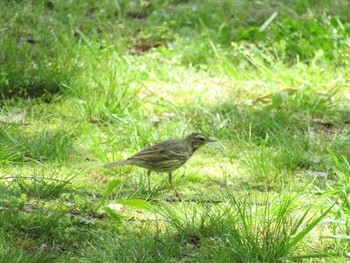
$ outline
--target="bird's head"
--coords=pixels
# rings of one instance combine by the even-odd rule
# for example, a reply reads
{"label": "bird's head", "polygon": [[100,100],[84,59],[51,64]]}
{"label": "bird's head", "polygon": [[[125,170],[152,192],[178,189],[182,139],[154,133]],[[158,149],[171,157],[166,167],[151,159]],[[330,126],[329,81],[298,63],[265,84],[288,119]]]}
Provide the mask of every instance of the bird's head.
{"label": "bird's head", "polygon": [[194,133],[190,135],[185,139],[187,140],[191,143],[193,150],[196,150],[202,146],[208,143],[212,142],[216,142],[216,140],[212,139],[205,135],[201,133]]}

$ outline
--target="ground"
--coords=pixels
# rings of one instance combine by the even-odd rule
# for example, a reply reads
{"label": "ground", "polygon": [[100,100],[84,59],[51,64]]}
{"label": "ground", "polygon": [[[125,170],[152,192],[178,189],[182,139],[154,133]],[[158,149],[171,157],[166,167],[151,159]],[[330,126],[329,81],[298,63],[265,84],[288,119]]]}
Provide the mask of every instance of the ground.
{"label": "ground", "polygon": [[[347,262],[349,256],[350,166],[349,53],[349,4],[345,1],[292,1],[223,1],[220,5],[213,1],[31,1],[8,1],[0,3],[0,93],[0,255],[4,262],[271,262],[283,261],[314,262]],[[174,186],[169,186],[166,174],[151,173],[151,191],[147,191],[146,170],[130,165],[105,170],[102,165],[129,157],[144,148],[166,139],[183,138],[194,132],[202,132],[218,141],[200,148],[185,166],[174,172]]]}

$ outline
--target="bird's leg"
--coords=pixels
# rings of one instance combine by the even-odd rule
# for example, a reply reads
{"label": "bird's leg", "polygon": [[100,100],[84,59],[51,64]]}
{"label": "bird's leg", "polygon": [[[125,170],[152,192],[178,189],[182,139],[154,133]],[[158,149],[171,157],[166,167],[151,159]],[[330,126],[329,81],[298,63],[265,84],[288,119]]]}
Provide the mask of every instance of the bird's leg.
{"label": "bird's leg", "polygon": [[147,173],[147,178],[148,190],[150,193],[150,178],[151,170],[148,170]]}
{"label": "bird's leg", "polygon": [[172,174],[171,172],[168,174],[169,180],[170,185],[172,185]]}
{"label": "bird's leg", "polygon": [[171,188],[172,186],[175,193],[175,196],[179,198],[180,201],[181,199],[181,193],[177,192],[176,188],[175,187],[172,182],[172,174],[171,172],[167,175],[169,175],[169,181]]}

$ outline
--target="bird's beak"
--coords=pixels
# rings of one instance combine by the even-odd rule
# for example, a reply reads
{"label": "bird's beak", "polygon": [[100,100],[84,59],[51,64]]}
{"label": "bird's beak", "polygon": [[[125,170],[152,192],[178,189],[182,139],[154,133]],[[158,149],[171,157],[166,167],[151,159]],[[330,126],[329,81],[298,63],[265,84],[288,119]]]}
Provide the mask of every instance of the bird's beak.
{"label": "bird's beak", "polygon": [[209,143],[212,142],[216,142],[217,140],[210,138],[206,141]]}

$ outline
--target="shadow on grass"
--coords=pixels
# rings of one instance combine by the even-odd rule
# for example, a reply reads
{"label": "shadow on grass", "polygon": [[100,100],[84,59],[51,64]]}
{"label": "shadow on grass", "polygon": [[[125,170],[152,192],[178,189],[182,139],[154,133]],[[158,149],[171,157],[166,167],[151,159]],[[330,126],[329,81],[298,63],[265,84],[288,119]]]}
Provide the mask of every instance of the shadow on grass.
{"label": "shadow on grass", "polygon": [[[64,51],[57,51],[58,47],[50,49],[45,43],[30,42],[23,40],[19,40],[12,37],[7,37],[0,42],[0,49],[5,52],[0,52],[0,62],[2,66],[0,70],[0,84],[1,88],[0,95],[4,98],[40,98],[45,101],[50,102],[58,94],[62,93],[62,85],[67,85],[76,73],[76,68],[73,62],[66,63],[69,58],[63,58]],[[26,39],[21,36],[19,39]]]}
{"label": "shadow on grass", "polygon": [[[91,224],[85,224],[77,220],[73,220],[67,215],[62,213],[40,212],[31,213],[20,211],[17,209],[6,209],[0,213],[0,223],[2,231],[0,236],[3,242],[2,247],[2,258],[13,259],[5,262],[17,262],[18,259],[23,258],[20,262],[61,262],[66,256],[64,252],[68,250],[72,252],[77,250],[77,244],[84,242],[87,239],[91,238],[90,232],[86,230],[92,228]],[[52,260],[48,261],[39,261],[47,258]],[[11,235],[11,239],[7,238]],[[60,261],[56,261],[59,257]]]}

